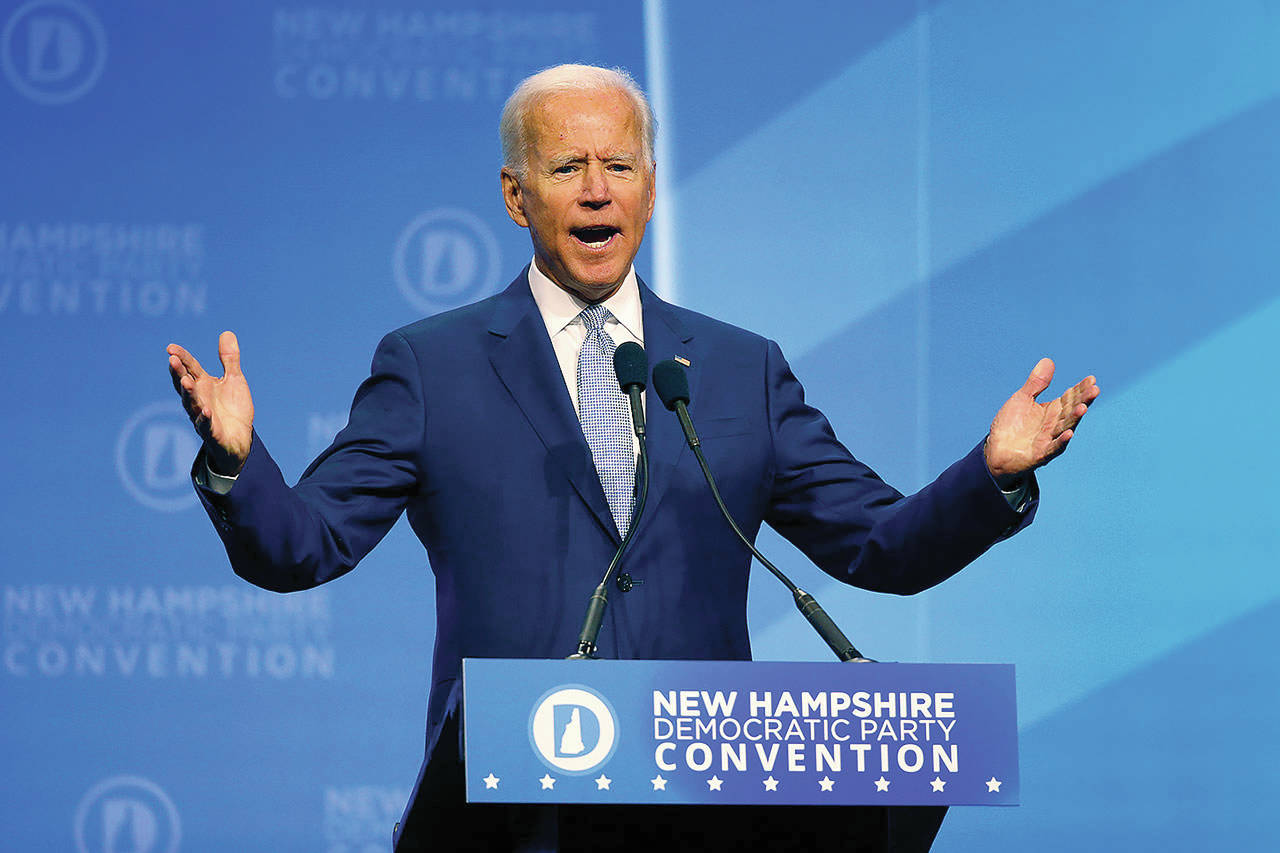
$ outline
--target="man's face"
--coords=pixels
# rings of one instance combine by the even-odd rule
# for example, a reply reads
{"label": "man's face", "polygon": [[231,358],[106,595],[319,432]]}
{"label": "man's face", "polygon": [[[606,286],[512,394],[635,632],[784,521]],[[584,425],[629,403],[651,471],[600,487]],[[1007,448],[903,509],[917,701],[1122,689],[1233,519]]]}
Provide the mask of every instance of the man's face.
{"label": "man's face", "polygon": [[526,177],[521,179],[504,168],[502,175],[504,198],[510,218],[530,229],[537,264],[556,284],[591,303],[609,297],[622,282],[639,248],[654,206],[653,168],[645,165],[639,125],[630,98],[618,90],[560,92],[545,98],[531,112],[526,130],[530,144]]}

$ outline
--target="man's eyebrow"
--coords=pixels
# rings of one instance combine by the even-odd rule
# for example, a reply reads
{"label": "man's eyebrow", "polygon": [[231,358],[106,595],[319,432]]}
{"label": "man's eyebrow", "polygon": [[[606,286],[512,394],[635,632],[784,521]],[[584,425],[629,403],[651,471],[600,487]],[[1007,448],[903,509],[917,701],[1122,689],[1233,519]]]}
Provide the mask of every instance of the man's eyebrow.
{"label": "man's eyebrow", "polygon": [[[553,167],[569,164],[586,162],[591,159],[590,155],[575,152],[550,156],[547,163]],[[621,151],[605,154],[601,159],[605,162],[638,162],[640,159],[639,155],[631,152]]]}
{"label": "man's eyebrow", "polygon": [[553,156],[548,159],[548,164],[553,167],[575,163],[586,162],[587,156],[579,153],[566,153]]}

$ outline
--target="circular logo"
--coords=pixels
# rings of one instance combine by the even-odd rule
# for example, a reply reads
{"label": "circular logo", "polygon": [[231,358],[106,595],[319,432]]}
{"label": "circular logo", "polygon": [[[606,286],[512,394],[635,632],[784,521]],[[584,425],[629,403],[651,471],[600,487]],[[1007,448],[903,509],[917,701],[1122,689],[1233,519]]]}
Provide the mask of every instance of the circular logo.
{"label": "circular logo", "polygon": [[146,779],[134,776],[116,776],[98,783],[85,794],[76,810],[74,828],[77,849],[82,853],[107,853],[111,851],[132,851],[136,853],[175,853],[179,848],[181,828],[177,811],[171,799],[157,785]]}
{"label": "circular logo", "polygon": [[393,275],[398,288],[414,307],[427,314],[459,306],[495,292],[499,279],[499,247],[493,232],[480,218],[465,210],[447,208],[427,212],[417,217],[404,228],[395,245],[393,256]]}
{"label": "circular logo", "polygon": [[604,697],[585,685],[565,685],[549,691],[536,704],[530,716],[529,737],[535,752],[549,768],[572,775],[587,774],[611,759],[617,742],[617,717],[612,707]]}
{"label": "circular logo", "polygon": [[91,10],[75,0],[32,0],[17,9],[10,17],[0,37],[0,62],[8,79],[21,94],[38,103],[59,104],[70,102],[84,95],[97,82],[105,66],[107,47],[105,32],[99,20]]}
{"label": "circular logo", "polygon": [[190,481],[191,465],[201,446],[201,440],[194,432],[179,403],[175,400],[150,404],[137,411],[122,428],[116,447],[116,463],[117,471],[127,491],[144,506],[161,511],[174,512],[189,508],[198,502]]}

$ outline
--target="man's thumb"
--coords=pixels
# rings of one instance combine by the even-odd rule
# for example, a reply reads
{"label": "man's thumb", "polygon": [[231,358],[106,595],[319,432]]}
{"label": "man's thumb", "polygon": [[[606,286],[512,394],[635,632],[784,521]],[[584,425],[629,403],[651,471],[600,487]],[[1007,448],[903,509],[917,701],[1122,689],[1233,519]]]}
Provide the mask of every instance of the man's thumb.
{"label": "man's thumb", "polygon": [[221,333],[218,347],[220,360],[224,370],[224,375],[242,375],[240,364],[240,352],[236,335],[232,331],[228,330]]}
{"label": "man's thumb", "polygon": [[1034,398],[1042,392],[1051,384],[1055,370],[1054,362],[1047,357],[1041,359],[1033,369],[1024,384],[1022,390],[1028,393]]}

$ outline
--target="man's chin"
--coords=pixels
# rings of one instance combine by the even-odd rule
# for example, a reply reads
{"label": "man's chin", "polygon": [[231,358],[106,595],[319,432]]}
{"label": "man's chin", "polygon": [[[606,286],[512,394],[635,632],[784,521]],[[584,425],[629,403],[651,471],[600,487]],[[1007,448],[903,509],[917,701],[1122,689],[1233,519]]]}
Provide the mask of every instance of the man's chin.
{"label": "man's chin", "polygon": [[593,302],[601,301],[611,295],[623,281],[630,270],[633,257],[630,253],[619,251],[620,246],[615,246],[612,251],[596,253],[576,253],[573,246],[560,246],[561,252],[539,251],[544,248],[535,240],[535,260],[540,271],[562,289],[583,299]]}
{"label": "man's chin", "polygon": [[590,302],[598,302],[611,296],[618,288],[626,277],[627,268],[623,268],[621,272],[614,270],[605,271],[595,270],[566,271],[562,281],[556,281],[564,289]]}
{"label": "man's chin", "polygon": [[568,291],[589,302],[600,302],[614,294],[621,284],[621,280],[613,282],[585,282],[575,281],[570,285],[566,287],[562,285]]}

